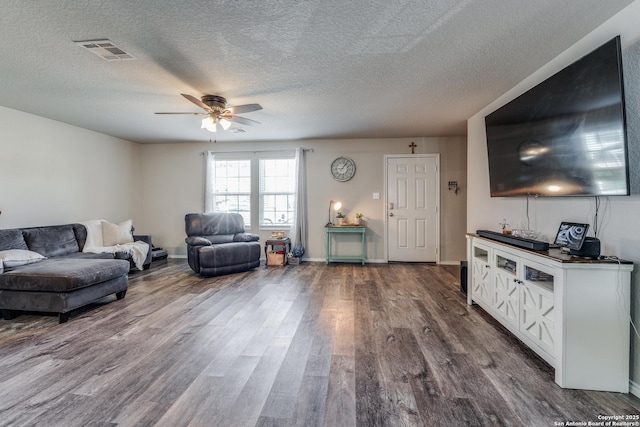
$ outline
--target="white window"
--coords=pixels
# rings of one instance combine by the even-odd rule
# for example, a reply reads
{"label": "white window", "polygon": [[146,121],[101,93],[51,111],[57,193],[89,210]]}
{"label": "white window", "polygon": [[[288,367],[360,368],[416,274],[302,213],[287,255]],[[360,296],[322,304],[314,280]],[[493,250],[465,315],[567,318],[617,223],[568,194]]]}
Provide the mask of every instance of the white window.
{"label": "white window", "polygon": [[273,227],[277,228],[288,227],[292,226],[295,206],[295,159],[267,159],[263,158],[259,160],[260,192],[260,227]]}
{"label": "white window", "polygon": [[257,232],[258,228],[285,230],[293,224],[295,205],[295,159],[293,153],[288,156],[278,153],[261,152],[244,154],[236,153],[216,153],[209,165],[210,169],[207,173],[212,181],[210,188],[212,198],[207,203],[208,209],[214,212],[236,212],[242,215],[247,229]]}
{"label": "white window", "polygon": [[213,177],[214,183],[213,212],[236,212],[241,214],[247,227],[251,226],[251,160],[215,160]]}

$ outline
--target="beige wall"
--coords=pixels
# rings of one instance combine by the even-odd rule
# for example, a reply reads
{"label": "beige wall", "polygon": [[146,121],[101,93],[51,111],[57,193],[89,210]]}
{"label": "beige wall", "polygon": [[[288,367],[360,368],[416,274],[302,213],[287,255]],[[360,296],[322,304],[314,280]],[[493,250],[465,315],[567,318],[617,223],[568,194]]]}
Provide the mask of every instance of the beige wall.
{"label": "beige wall", "polygon": [[100,218],[116,221],[132,218],[135,224],[140,218],[141,211],[140,188],[140,149],[138,144],[6,108],[0,106],[0,224],[0,228],[60,224]]}
{"label": "beige wall", "polygon": [[[464,258],[464,241],[466,205],[466,137],[441,138],[334,140],[314,140],[273,143],[157,144],[143,146],[143,190],[144,229],[153,235],[154,242],[168,250],[172,256],[184,256],[186,252],[184,241],[184,213],[202,211],[203,199],[203,160],[201,153],[208,149],[221,152],[290,149],[300,146],[314,151],[307,152],[308,176],[308,214],[309,226],[305,257],[312,260],[324,260],[324,226],[327,221],[329,200],[342,200],[347,218],[352,219],[356,212],[363,212],[367,221],[367,258],[373,262],[386,260],[384,241],[384,154],[405,154],[411,151],[408,146],[413,140],[417,145],[416,153],[439,153],[441,166],[441,262],[457,262]],[[357,172],[353,179],[345,183],[338,182],[332,179],[329,172],[330,163],[340,155],[351,157],[356,162]],[[358,242],[347,238],[340,246],[340,254],[348,254],[359,249]],[[459,181],[462,190],[456,195],[447,189],[448,180]],[[380,199],[373,200],[373,192],[380,192]],[[271,231],[262,231],[262,238],[266,237]]]}
{"label": "beige wall", "polygon": [[[498,224],[504,217],[514,227],[522,228],[526,223],[526,198],[490,198],[489,192],[488,166],[484,117],[491,112],[616,35],[621,34],[623,49],[623,65],[630,73],[625,72],[625,89],[627,97],[628,139],[630,149],[635,150],[640,144],[638,125],[640,106],[640,29],[635,18],[640,15],[640,1],[636,1],[627,8],[500,98],[486,107],[468,120],[468,198],[467,231],[472,232],[478,229],[498,230]],[[616,256],[635,262],[632,280],[632,315],[637,323],[640,318],[640,269],[638,265],[640,261],[640,195],[625,197],[602,197],[599,233],[602,245],[602,254]],[[595,210],[594,197],[586,198],[545,198],[531,199],[530,214],[531,228],[542,232],[547,239],[552,239],[561,220],[592,223]],[[634,335],[632,347],[632,380],[640,383],[640,338]],[[637,161],[632,161],[630,167],[635,172],[640,166]],[[634,385],[635,394],[640,393],[640,387]]]}
{"label": "beige wall", "polygon": [[[367,258],[374,263],[386,260],[384,241],[384,154],[408,154],[411,141],[417,144],[416,153],[439,153],[441,168],[441,262],[454,262],[463,259],[466,206],[466,137],[347,140],[334,140],[270,143],[192,143],[141,145],[0,106],[0,126],[2,130],[0,165],[0,228],[58,224],[101,218],[116,222],[129,218],[133,218],[137,233],[153,235],[155,244],[166,248],[172,256],[184,256],[184,213],[202,211],[203,197],[203,157],[199,154],[210,149],[221,151],[244,151],[290,149],[300,146],[314,150],[308,153],[308,204],[309,226],[306,258],[321,261],[325,255],[323,227],[327,220],[328,200],[337,199],[343,201],[345,211],[351,220],[356,212],[364,213],[369,227],[367,238]],[[329,164],[341,154],[353,158],[357,165],[357,173],[351,181],[342,184],[332,179],[329,172]],[[340,246],[340,254],[359,250],[358,242],[347,239]],[[456,195],[446,188],[449,180],[458,181],[462,190]],[[373,192],[380,192],[380,199],[373,200]],[[263,230],[262,238],[271,233]]]}

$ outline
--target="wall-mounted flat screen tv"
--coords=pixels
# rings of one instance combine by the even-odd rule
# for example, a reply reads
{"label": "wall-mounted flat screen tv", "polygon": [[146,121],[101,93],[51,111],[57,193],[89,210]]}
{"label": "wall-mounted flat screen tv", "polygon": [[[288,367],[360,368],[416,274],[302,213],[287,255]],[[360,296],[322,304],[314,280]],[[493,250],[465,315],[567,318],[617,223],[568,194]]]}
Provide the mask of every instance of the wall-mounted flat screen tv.
{"label": "wall-mounted flat screen tv", "polygon": [[491,197],[528,196],[595,196],[630,195],[620,37],[618,36],[485,117]]}

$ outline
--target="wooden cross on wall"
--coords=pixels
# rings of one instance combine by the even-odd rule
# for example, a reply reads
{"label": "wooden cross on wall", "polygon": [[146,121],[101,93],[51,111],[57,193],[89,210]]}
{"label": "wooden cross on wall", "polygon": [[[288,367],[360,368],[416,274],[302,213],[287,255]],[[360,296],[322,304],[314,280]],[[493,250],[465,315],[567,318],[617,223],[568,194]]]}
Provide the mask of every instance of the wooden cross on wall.
{"label": "wooden cross on wall", "polygon": [[411,154],[415,154],[415,148],[418,146],[414,143],[416,142],[412,142],[409,146],[411,149]]}

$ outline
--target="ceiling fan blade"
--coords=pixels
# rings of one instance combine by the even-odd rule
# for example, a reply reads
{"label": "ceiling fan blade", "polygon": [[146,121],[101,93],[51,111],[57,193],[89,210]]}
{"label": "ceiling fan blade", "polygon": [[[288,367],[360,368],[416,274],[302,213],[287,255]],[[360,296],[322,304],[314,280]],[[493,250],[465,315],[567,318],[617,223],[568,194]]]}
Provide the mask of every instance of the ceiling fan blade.
{"label": "ceiling fan blade", "polygon": [[154,114],[164,115],[169,114],[178,114],[197,115],[207,115],[210,113],[200,112],[155,112]]}
{"label": "ceiling fan blade", "polygon": [[256,111],[263,109],[259,104],[244,104],[246,105],[241,105],[230,107],[228,107],[233,113],[238,114],[246,113]]}
{"label": "ceiling fan blade", "polygon": [[180,94],[184,97],[193,103],[201,108],[205,109],[205,110],[209,111],[211,110],[209,106],[204,103],[200,100],[190,95],[186,94]]}
{"label": "ceiling fan blade", "polygon": [[249,125],[260,124],[260,122],[242,117],[238,116],[233,116],[228,118],[230,121],[245,125]]}

